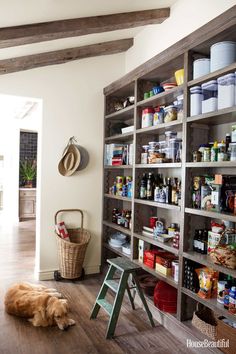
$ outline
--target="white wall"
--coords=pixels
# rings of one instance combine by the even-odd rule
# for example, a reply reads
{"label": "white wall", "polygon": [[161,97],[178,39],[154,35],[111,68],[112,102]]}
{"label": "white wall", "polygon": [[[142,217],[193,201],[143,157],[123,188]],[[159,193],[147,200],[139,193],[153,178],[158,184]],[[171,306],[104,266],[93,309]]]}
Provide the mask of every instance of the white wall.
{"label": "white wall", "polygon": [[[100,257],[102,189],[102,167],[103,161],[102,157],[103,135],[103,87],[122,76],[124,72],[124,54],[119,54],[72,62],[67,64],[42,68],[0,76],[0,93],[39,98],[43,100],[42,130],[38,163],[41,164],[41,173],[38,177],[39,187],[41,184],[41,198],[38,194],[38,204],[40,220],[37,224],[37,243],[40,253],[37,265],[37,271],[41,273],[41,278],[46,278],[50,276],[52,270],[57,269],[57,251],[54,233],[54,215],[57,210],[67,208],[82,208],[85,212],[85,227],[91,231],[92,239],[86,256],[85,269],[87,273],[99,272]],[[64,177],[59,174],[57,168],[62,152],[70,136],[76,136],[79,144],[84,146],[89,151],[90,159],[89,166],[78,174],[71,177]]]}
{"label": "white wall", "polygon": [[134,46],[127,51],[126,56],[126,72],[128,72],[164,50],[208,22],[236,4],[236,0],[178,0],[171,8],[171,13],[169,18],[160,25],[153,25],[146,28],[135,37]]}

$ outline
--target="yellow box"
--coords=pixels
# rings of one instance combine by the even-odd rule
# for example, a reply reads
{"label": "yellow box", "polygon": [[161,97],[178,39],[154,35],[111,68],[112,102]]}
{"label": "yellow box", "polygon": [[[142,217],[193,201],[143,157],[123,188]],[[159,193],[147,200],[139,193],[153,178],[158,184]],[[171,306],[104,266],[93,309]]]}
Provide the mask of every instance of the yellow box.
{"label": "yellow box", "polygon": [[166,276],[170,276],[171,274],[171,270],[172,272],[171,268],[167,268],[163,266],[158,263],[157,262],[155,267],[156,271],[157,271]]}

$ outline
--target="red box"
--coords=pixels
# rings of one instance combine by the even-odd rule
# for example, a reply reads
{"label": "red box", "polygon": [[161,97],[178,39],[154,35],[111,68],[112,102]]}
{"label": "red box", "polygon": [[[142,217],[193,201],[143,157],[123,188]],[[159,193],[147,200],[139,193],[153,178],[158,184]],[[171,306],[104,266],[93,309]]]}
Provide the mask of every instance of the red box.
{"label": "red box", "polygon": [[144,259],[143,263],[147,266],[154,269],[155,268],[156,256],[160,254],[160,253],[164,253],[166,252],[162,252],[157,250],[145,250],[144,253]]}

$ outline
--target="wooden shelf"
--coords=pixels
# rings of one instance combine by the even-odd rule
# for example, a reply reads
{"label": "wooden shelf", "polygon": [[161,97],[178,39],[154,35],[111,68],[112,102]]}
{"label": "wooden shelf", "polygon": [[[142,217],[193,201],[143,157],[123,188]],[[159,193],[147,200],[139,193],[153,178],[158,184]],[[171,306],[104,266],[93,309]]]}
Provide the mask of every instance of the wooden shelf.
{"label": "wooden shelf", "polygon": [[168,129],[173,128],[178,131],[181,131],[182,129],[182,120],[178,119],[177,120],[171,121],[172,122],[158,124],[158,125],[145,128],[141,128],[136,130],[136,134],[146,134],[144,135],[153,134],[161,134],[167,130]]}
{"label": "wooden shelf", "polygon": [[113,229],[121,232],[128,235],[131,235],[131,231],[130,230],[120,226],[114,223],[106,221],[103,221],[103,225],[107,226]]}
{"label": "wooden shelf", "polygon": [[104,140],[106,144],[106,142],[121,141],[129,141],[133,140],[133,134],[135,133],[131,132],[127,132],[129,133],[120,134],[108,137],[107,136]]}
{"label": "wooden shelf", "polygon": [[236,62],[226,67],[208,74],[199,78],[192,80],[188,82],[188,86],[190,87],[202,84],[203,83],[212,80],[231,72],[235,72],[236,70]]}
{"label": "wooden shelf", "polygon": [[131,202],[132,200],[131,198],[119,196],[113,195],[106,193],[105,192],[104,197],[112,199],[125,201],[127,202]]}
{"label": "wooden shelf", "polygon": [[225,309],[224,308],[223,304],[218,303],[216,299],[216,298],[207,299],[203,299],[200,297],[195,293],[190,290],[183,287],[181,288],[181,292],[190,297],[196,301],[201,303],[207,307],[211,309],[215,312],[227,318],[232,321],[234,321],[236,320],[236,316],[232,314],[231,314]]}
{"label": "wooden shelf", "polygon": [[137,102],[137,106],[140,107],[148,107],[152,106],[154,107],[158,105],[171,104],[175,100],[177,96],[183,93],[183,85],[179,85],[181,86],[177,86],[171,89],[158,94],[151,97],[147,99]]}
{"label": "wooden shelf", "polygon": [[226,167],[231,168],[236,167],[236,161],[218,161],[216,162],[187,162],[186,165],[187,168],[228,168]]}
{"label": "wooden shelf", "polygon": [[138,204],[141,204],[150,206],[154,206],[154,207],[166,209],[180,211],[180,206],[170,204],[160,203],[152,201],[139,199],[134,199],[134,202]]}
{"label": "wooden shelf", "polygon": [[174,281],[173,277],[169,276],[166,276],[161,273],[156,271],[156,270],[146,266],[146,265],[140,262],[136,259],[132,261],[139,265],[146,271],[151,274],[155,276],[159,279],[164,281],[170,285],[176,288],[178,288],[178,283]]}
{"label": "wooden shelf", "polygon": [[132,105],[125,108],[112,113],[105,116],[105,117],[106,120],[115,119],[113,120],[117,119],[128,120],[132,118],[133,118],[134,114],[134,105]]}
{"label": "wooden shelf", "polygon": [[157,168],[181,168],[182,164],[180,163],[158,163],[154,164],[137,164],[136,163],[135,168],[140,168],[138,169],[144,168],[142,169]]}
{"label": "wooden shelf", "polygon": [[236,270],[230,269],[220,265],[213,263],[209,255],[200,254],[196,252],[192,251],[188,251],[190,252],[183,252],[183,257],[199,263],[211,268],[215,269],[217,271],[221,272],[221,273],[230,275],[236,278]]}
{"label": "wooden shelf", "polygon": [[185,213],[206,217],[214,219],[226,220],[229,221],[236,222],[236,216],[232,214],[223,213],[219,213],[211,211],[207,211],[199,209],[187,208],[185,208]]}
{"label": "wooden shelf", "polygon": [[109,250],[120,256],[129,258],[130,260],[130,256],[126,254],[121,251],[121,248],[116,248],[112,247],[108,244],[104,242],[103,244],[103,248],[104,247]]}
{"label": "wooden shelf", "polygon": [[108,170],[117,169],[131,169],[134,167],[131,165],[127,165],[113,166],[108,165],[104,166],[104,169]]}
{"label": "wooden shelf", "polygon": [[168,243],[163,243],[159,241],[158,241],[151,237],[143,236],[143,235],[138,233],[134,233],[133,236],[146,242],[150,244],[154,245],[172,253],[178,256],[179,254],[179,250],[173,247]]}
{"label": "wooden shelf", "polygon": [[187,123],[196,122],[194,123],[198,122],[202,124],[215,125],[230,123],[236,122],[236,105],[232,107],[226,108],[216,111],[203,114],[189,117],[187,119]]}

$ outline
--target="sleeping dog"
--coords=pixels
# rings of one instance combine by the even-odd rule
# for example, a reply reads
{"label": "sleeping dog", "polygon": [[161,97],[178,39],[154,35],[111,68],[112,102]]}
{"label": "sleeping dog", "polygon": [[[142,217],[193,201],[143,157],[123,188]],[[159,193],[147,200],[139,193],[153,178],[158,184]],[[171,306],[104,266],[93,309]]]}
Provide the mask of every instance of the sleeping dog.
{"label": "sleeping dog", "polygon": [[40,326],[44,327],[56,325],[62,330],[63,330],[75,324],[74,320],[69,318],[68,315],[69,307],[66,299],[61,299],[61,294],[55,289],[49,289],[41,285],[35,285],[27,283],[19,283],[12,286],[7,292],[5,296],[5,308],[7,312],[12,315],[27,318],[29,322],[31,322],[33,326]]}

